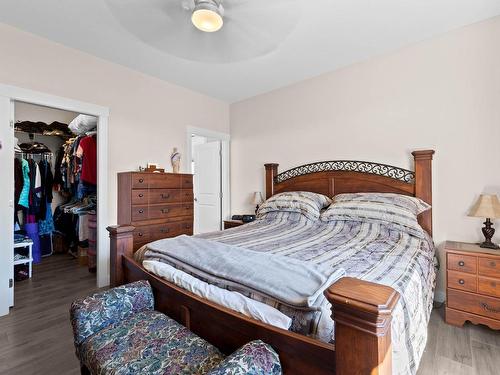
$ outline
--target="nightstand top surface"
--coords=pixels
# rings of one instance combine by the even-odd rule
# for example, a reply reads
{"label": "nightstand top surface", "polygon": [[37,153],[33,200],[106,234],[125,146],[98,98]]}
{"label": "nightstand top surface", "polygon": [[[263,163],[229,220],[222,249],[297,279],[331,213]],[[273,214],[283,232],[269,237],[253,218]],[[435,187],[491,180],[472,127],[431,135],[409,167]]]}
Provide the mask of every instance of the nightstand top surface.
{"label": "nightstand top surface", "polygon": [[458,251],[474,253],[478,253],[494,255],[500,256],[500,250],[491,249],[485,248],[481,248],[478,244],[462,242],[452,241],[446,241],[445,246],[446,250],[454,251]]}

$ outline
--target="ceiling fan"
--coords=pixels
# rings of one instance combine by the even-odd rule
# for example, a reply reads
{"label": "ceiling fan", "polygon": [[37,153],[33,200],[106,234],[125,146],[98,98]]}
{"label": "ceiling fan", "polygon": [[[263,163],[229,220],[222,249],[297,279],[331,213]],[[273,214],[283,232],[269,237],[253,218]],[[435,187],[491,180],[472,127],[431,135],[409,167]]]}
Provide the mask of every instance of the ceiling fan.
{"label": "ceiling fan", "polygon": [[251,59],[268,54],[277,49],[297,25],[300,18],[302,4],[307,0],[104,0],[111,13],[123,28],[143,42],[163,52],[192,61],[219,63],[227,63]]}
{"label": "ceiling fan", "polygon": [[195,27],[204,32],[215,32],[221,29],[223,25],[223,21],[224,9],[222,4],[222,0],[183,0],[182,4],[185,10],[192,10],[191,21]]}

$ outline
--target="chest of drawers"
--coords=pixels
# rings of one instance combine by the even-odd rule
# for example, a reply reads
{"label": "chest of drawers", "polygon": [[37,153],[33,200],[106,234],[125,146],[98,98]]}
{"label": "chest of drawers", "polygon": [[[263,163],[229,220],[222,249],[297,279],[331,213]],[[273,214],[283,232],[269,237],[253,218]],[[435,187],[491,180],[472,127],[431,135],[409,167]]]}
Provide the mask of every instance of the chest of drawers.
{"label": "chest of drawers", "polygon": [[447,285],[446,322],[460,327],[467,321],[477,324],[484,324],[493,329],[500,329],[500,251],[480,248],[479,245],[448,241],[445,245],[446,259]]}
{"label": "chest of drawers", "polygon": [[149,242],[164,238],[172,237],[183,234],[193,235],[193,180],[192,175],[188,174],[129,172],[118,173],[118,225],[132,225],[136,227],[134,234],[134,251]]}

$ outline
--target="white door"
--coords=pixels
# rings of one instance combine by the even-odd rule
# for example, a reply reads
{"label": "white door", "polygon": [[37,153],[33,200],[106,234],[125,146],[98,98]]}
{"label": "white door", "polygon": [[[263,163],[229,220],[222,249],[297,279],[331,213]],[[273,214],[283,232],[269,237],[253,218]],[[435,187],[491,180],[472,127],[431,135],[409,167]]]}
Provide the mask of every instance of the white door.
{"label": "white door", "polygon": [[194,193],[195,197],[194,228],[195,234],[221,230],[221,141],[216,141],[193,146],[194,172]]}
{"label": "white door", "polygon": [[0,96],[0,171],[2,171],[2,180],[0,183],[0,316],[8,314],[9,310],[9,306],[13,306],[13,240],[14,212],[13,208],[14,192],[14,168],[13,166],[14,158],[13,103],[9,98]]}

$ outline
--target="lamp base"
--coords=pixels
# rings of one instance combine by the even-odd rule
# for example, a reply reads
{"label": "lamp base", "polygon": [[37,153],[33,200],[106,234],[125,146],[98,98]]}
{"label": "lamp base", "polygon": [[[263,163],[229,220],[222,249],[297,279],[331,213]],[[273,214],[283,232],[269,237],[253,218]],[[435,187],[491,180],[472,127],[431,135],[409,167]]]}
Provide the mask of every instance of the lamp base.
{"label": "lamp base", "polygon": [[500,249],[500,246],[494,243],[490,242],[483,242],[478,245],[482,248],[495,249],[497,250]]}
{"label": "lamp base", "polygon": [[495,230],[491,221],[488,217],[484,223],[485,226],[482,228],[482,232],[485,237],[485,241],[479,245],[480,247],[484,248],[495,249],[499,249],[500,247],[492,242],[491,240],[495,232]]}

